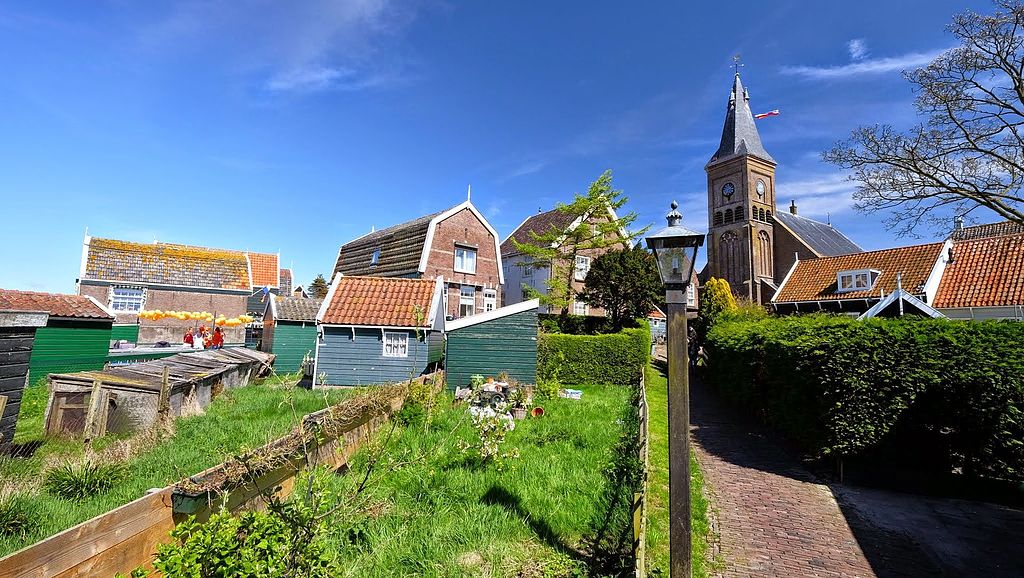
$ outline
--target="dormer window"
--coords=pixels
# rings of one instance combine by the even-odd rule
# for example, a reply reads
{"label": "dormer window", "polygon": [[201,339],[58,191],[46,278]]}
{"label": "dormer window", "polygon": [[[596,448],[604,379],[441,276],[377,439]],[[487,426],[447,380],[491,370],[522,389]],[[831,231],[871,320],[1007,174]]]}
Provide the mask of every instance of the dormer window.
{"label": "dormer window", "polygon": [[379,264],[381,250],[378,248],[373,251],[371,258],[370,265],[375,266]]}
{"label": "dormer window", "polygon": [[839,293],[870,290],[881,273],[880,271],[872,269],[855,270],[841,271],[837,273],[837,290]]}

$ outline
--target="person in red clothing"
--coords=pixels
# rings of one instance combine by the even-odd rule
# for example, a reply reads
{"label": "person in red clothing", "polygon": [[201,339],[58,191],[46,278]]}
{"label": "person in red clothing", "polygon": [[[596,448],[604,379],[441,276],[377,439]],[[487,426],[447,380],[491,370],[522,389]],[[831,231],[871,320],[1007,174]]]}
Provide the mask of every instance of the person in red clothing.
{"label": "person in red clothing", "polygon": [[212,339],[212,348],[219,349],[223,347],[223,334],[220,327],[216,327]]}
{"label": "person in red clothing", "polygon": [[183,339],[183,343],[192,348],[194,341],[191,330],[186,330]]}

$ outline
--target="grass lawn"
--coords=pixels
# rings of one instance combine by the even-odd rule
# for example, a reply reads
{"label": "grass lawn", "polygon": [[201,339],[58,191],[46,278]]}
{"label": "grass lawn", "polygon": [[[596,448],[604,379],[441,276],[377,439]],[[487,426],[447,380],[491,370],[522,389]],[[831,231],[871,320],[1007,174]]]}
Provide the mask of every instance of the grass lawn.
{"label": "grass lawn", "polygon": [[[174,436],[158,442],[127,460],[125,478],[109,492],[81,500],[73,501],[52,497],[39,488],[38,480],[44,464],[81,456],[84,450],[82,442],[70,440],[47,440],[31,458],[0,458],[0,478],[7,488],[24,493],[28,487],[32,517],[38,523],[27,534],[16,536],[0,535],[0,557],[142,496],[147,489],[164,486],[210,467],[243,450],[259,446],[286,433],[296,422],[289,407],[284,404],[287,394],[278,384],[287,377],[256,381],[249,386],[228,390],[209,405],[204,414],[176,420]],[[26,390],[15,439],[22,443],[42,439],[42,413],[45,409],[46,395],[45,386],[34,386]],[[293,389],[295,410],[299,416],[318,410],[351,394],[351,389],[327,393]],[[101,451],[115,440],[109,436],[93,442],[93,450]]]}
{"label": "grass lawn", "polygon": [[[443,396],[429,432],[420,424],[398,429],[385,452],[383,472],[366,492],[367,508],[338,522],[331,538],[346,576],[563,576],[632,574],[631,531],[628,507],[632,495],[613,480],[610,473],[623,425],[621,419],[630,409],[630,390],[626,387],[578,386],[584,393],[581,400],[556,399],[540,401],[547,415],[518,421],[515,430],[509,433],[502,451],[518,449],[520,457],[483,465],[460,449],[459,440],[471,441],[475,434],[465,405],[451,406],[451,395]],[[368,451],[359,452],[348,475],[335,478],[339,491],[351,490],[363,477]],[[390,464],[412,461],[401,468]]]}
{"label": "grass lawn", "polygon": [[[648,484],[649,497],[647,543],[647,568],[650,575],[669,576],[668,459],[668,419],[667,378],[658,368],[650,367],[646,375],[646,386],[649,409],[649,456],[650,466]],[[711,530],[708,518],[709,504],[704,492],[704,479],[698,463],[691,452],[691,480],[692,574],[694,578],[706,578],[715,561],[709,560],[709,543]]]}

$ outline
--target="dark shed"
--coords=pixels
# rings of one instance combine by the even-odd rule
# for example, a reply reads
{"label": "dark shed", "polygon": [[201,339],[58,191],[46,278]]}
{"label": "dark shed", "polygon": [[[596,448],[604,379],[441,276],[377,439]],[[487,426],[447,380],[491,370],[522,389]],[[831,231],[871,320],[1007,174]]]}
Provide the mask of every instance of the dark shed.
{"label": "dark shed", "polygon": [[35,333],[37,328],[45,326],[48,316],[47,312],[33,312],[0,310],[0,454],[3,454],[13,439],[23,391],[26,382]]}
{"label": "dark shed", "polygon": [[263,319],[263,333],[260,350],[266,352],[275,354],[275,370],[279,373],[294,373],[300,369],[304,357],[308,354],[312,357],[315,353],[317,337],[316,316],[323,300],[302,297],[280,296],[272,296],[268,301]]}
{"label": "dark shed", "polygon": [[508,372],[509,376],[524,384],[535,384],[537,380],[537,346],[539,301],[535,299],[491,311],[447,322],[446,375],[448,386],[453,388],[469,385],[471,375],[494,376],[503,371]]}

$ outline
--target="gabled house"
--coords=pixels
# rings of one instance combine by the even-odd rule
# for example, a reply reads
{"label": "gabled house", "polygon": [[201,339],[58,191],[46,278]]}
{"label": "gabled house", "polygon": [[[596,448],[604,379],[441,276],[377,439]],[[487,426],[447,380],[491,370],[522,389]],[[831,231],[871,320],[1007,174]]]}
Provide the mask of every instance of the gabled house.
{"label": "gabled house", "polygon": [[322,300],[301,297],[283,296],[272,296],[267,302],[262,324],[263,330],[259,350],[275,354],[274,366],[277,373],[292,373],[299,370],[306,355],[315,353],[317,336],[316,319]]}
{"label": "gabled house", "polygon": [[952,241],[941,242],[796,261],[771,299],[772,307],[780,313],[808,312],[821,311],[861,315],[889,294],[900,288],[929,306],[935,301],[940,281],[947,263]]}
{"label": "gabled house", "polygon": [[[168,318],[157,321],[141,319],[137,313],[147,310],[205,312],[230,318],[246,314],[248,298],[254,293],[251,266],[253,259],[245,252],[158,242],[149,244],[85,236],[78,282],[78,294],[91,297],[116,314],[115,328],[119,328],[119,336],[141,346],[165,342],[172,344],[180,343],[186,328],[191,328],[196,322]],[[245,333],[245,327],[224,327],[225,345],[242,345]],[[270,281],[270,269],[257,268],[260,281]],[[277,268],[271,270],[276,283]]]}
{"label": "gabled house", "polygon": [[343,275],[432,280],[443,279],[443,316],[458,318],[496,309],[501,299],[501,288],[504,280],[498,234],[474,205],[468,200],[446,210],[366,234],[345,244],[340,247],[334,271]]}
{"label": "gabled house", "polygon": [[420,375],[437,366],[442,357],[445,322],[443,293],[445,286],[443,278],[424,279],[348,276],[337,273],[316,316],[318,328],[314,373],[315,383],[319,385],[363,385],[396,382]]}
{"label": "gabled house", "polygon": [[112,338],[111,330],[115,314],[91,296],[72,295],[0,289],[0,310],[26,312],[44,312],[48,314],[45,325],[39,327],[36,331],[28,368],[30,383],[34,383],[54,372],[72,372],[102,369],[107,361]]}
{"label": "gabled house", "polygon": [[[501,244],[502,262],[505,268],[504,275],[507,280],[503,304],[507,306],[528,300],[529,296],[525,287],[529,287],[541,294],[546,294],[548,290],[547,282],[551,276],[551,267],[536,267],[531,265],[531,258],[517,250],[514,241],[521,244],[534,242],[533,234],[540,235],[553,231],[564,232],[573,230],[585,223],[596,230],[603,223],[619,219],[611,207],[607,207],[607,211],[594,213],[578,218],[557,209],[532,215],[523,221]],[[583,291],[586,276],[594,259],[608,251],[629,248],[629,240],[624,230],[617,233],[607,233],[622,241],[601,249],[588,249],[580,251],[572,264],[574,272],[572,286],[575,292]],[[605,316],[605,311],[597,307],[591,307],[583,301],[575,298],[570,303],[570,313],[580,315]],[[559,313],[546,306],[540,306],[540,313]],[[570,263],[556,264],[557,270]]]}
{"label": "gabled house", "polygon": [[940,282],[933,306],[948,317],[956,319],[1010,319],[1024,321],[1024,227],[1007,223],[999,223],[992,225],[963,228],[960,236],[966,240],[957,240],[958,234],[954,232],[950,258]]}

